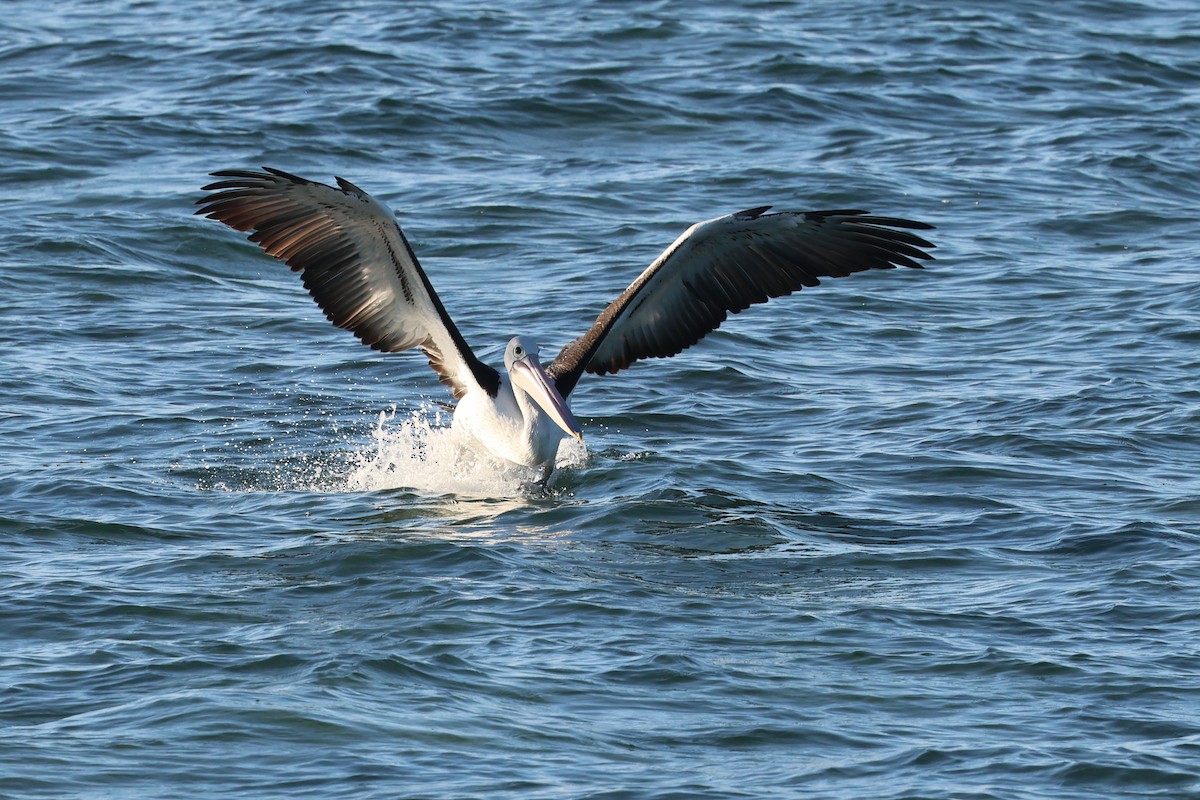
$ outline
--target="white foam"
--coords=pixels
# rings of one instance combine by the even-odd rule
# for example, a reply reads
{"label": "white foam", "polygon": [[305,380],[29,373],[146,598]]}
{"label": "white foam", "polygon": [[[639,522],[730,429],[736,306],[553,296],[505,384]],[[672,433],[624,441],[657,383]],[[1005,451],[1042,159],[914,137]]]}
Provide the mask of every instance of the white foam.
{"label": "white foam", "polygon": [[[449,416],[441,407],[423,406],[400,418],[395,407],[381,412],[371,432],[371,442],[360,451],[353,453],[349,460],[350,469],[342,484],[333,488],[345,491],[374,491],[403,488],[417,491],[483,497],[509,497],[527,494],[541,478],[541,470],[512,464],[466,446],[459,441],[449,426]],[[586,459],[586,448],[573,440],[566,440],[560,448],[555,467],[578,466]]]}
{"label": "white foam", "polygon": [[[450,428],[450,413],[436,405],[423,405],[404,416],[394,407],[380,412],[365,441],[361,433],[346,433],[334,422],[331,430],[342,446],[333,450],[305,451],[271,455],[262,453],[263,441],[241,444],[225,443],[235,457],[219,459],[220,466],[205,465],[210,472],[199,484],[200,488],[233,492],[284,491],[369,492],[401,489],[429,495],[482,499],[511,499],[554,494],[557,478],[544,487],[541,468],[524,467],[502,460],[463,444]],[[587,448],[572,439],[563,440],[556,458],[556,468],[580,467],[587,460]],[[249,458],[258,463],[252,468],[240,468],[234,463]],[[266,442],[272,451],[283,443],[273,437]],[[261,463],[265,454],[268,464]]]}

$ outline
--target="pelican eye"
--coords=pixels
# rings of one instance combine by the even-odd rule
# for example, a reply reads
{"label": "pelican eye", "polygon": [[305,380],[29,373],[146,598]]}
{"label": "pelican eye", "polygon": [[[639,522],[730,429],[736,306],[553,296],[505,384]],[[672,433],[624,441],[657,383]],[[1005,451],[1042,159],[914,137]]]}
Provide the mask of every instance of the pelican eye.
{"label": "pelican eye", "polygon": [[514,350],[514,354],[516,357],[520,357],[524,355],[524,349],[518,345]]}

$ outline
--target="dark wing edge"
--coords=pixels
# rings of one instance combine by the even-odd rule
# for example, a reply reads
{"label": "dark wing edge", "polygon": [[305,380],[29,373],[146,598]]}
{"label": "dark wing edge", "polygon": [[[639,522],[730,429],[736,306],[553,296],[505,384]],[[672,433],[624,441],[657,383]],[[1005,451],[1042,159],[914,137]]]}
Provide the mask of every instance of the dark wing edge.
{"label": "dark wing edge", "polygon": [[730,313],[819,284],[822,277],[841,277],[870,269],[922,268],[921,261],[934,259],[926,250],[936,246],[910,230],[934,230],[932,225],[902,218],[878,216],[859,210],[766,213],[768,205],[693,225],[604,310],[585,334],[566,345],[547,369],[564,399],[573,389],[584,371],[600,375],[615,373],[642,359],[670,357],[689,347],[720,326]]}
{"label": "dark wing edge", "polygon": [[201,188],[210,193],[197,201],[197,214],[216,220],[238,231],[250,231],[249,240],[300,274],[304,285],[333,325],[348,330],[373,349],[389,353],[420,347],[440,379],[459,399],[469,388],[460,378],[459,362],[468,369],[477,383],[494,396],[499,386],[499,372],[478,360],[449,316],[393,215],[381,204],[350,182],[337,177],[337,188],[265,166],[262,171],[226,170],[211,173],[217,180]]}

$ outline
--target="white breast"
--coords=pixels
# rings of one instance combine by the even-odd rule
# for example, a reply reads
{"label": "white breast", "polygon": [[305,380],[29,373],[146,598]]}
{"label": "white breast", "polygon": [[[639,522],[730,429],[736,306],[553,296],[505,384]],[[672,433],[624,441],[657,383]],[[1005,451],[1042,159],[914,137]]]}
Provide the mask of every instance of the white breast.
{"label": "white breast", "polygon": [[520,392],[515,393],[507,377],[502,374],[500,388],[494,399],[485,392],[474,388],[460,400],[453,417],[452,429],[464,444],[486,451],[499,458],[525,466],[537,466],[555,458],[559,444],[564,434],[552,420]]}

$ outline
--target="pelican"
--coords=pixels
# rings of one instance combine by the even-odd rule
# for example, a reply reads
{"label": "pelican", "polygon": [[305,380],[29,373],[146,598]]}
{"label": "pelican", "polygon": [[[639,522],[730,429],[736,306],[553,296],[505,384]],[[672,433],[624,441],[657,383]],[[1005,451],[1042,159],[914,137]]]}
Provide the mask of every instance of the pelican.
{"label": "pelican", "polygon": [[332,324],[348,330],[373,349],[389,353],[419,348],[457,401],[451,428],[468,442],[510,463],[543,468],[543,481],[549,477],[560,442],[567,435],[583,441],[582,427],[565,402],[583,373],[611,375],[642,359],[674,356],[748,306],[819,284],[820,277],[841,277],[868,269],[919,268],[934,245],[909,230],[932,230],[929,224],[853,210],[768,213],[772,206],[758,207],[693,224],[603,310],[585,334],[569,342],[545,368],[535,340],[518,335],[507,342],[503,373],[479,360],[451,319],[391,211],[360,188],[339,177],[335,187],[265,166],[262,171],[230,170],[213,172],[197,213],[249,234],[248,239],[301,275],[303,283]]}

